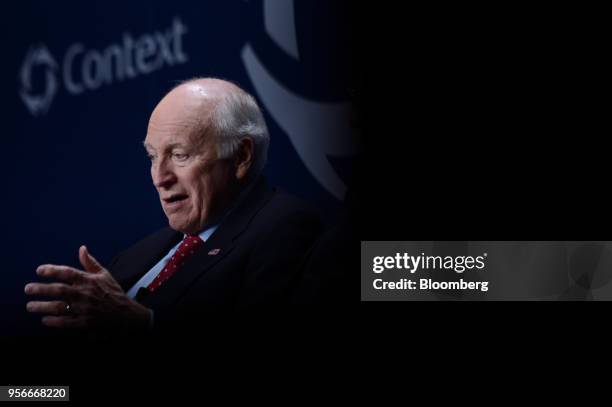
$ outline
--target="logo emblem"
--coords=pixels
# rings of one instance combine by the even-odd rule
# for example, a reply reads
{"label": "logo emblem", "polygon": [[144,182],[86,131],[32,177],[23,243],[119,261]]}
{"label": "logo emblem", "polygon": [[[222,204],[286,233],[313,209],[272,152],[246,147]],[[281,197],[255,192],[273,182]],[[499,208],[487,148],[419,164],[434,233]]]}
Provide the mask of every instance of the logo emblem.
{"label": "logo emblem", "polygon": [[220,251],[222,249],[217,249],[219,248],[211,250],[208,253],[209,256],[213,256],[217,255]]}
{"label": "logo emblem", "polygon": [[[40,43],[29,48],[21,67],[18,77],[20,81],[19,94],[26,107],[35,118],[47,113],[57,92],[62,88],[72,97],[87,91],[95,91],[102,86],[108,86],[125,79],[132,79],[187,62],[188,56],[183,47],[183,39],[189,29],[179,17],[174,17],[170,27],[152,32],[145,33],[135,38],[128,32],[123,32],[121,40],[113,42],[100,49],[88,48],[81,42],[77,41],[69,45],[65,51],[56,53],[57,61],[44,44]],[[121,55],[121,58],[114,58],[113,55]],[[141,58],[144,54],[148,58]]]}
{"label": "logo emblem", "polygon": [[[322,102],[309,99],[303,95],[295,93],[273,75],[270,70],[260,58],[251,44],[247,43],[243,48],[241,54],[246,71],[260,99],[273,119],[290,139],[304,165],[323,188],[340,201],[344,199],[347,187],[327,157],[344,157],[356,155],[358,151],[358,146],[352,135],[349,123],[350,102]],[[300,59],[296,29],[294,7],[294,1],[282,1],[264,0],[263,7],[265,28],[272,41],[284,52],[299,63]]]}
{"label": "logo emblem", "polygon": [[[22,65],[20,73],[21,84],[20,97],[30,112],[34,116],[40,116],[47,112],[58,89],[56,74],[58,67],[56,62],[47,48],[43,43],[35,46],[30,47]],[[35,69],[42,69],[44,73],[44,89],[40,92],[34,90],[32,77],[33,77]]]}

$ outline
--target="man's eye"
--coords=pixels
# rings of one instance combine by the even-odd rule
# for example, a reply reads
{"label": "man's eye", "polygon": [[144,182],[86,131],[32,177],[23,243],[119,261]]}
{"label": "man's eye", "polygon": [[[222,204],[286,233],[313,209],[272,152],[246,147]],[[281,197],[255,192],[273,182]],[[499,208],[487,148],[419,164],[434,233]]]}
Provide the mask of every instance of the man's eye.
{"label": "man's eye", "polygon": [[187,159],[188,158],[188,154],[178,153],[173,153],[173,158],[179,161],[183,161]]}
{"label": "man's eye", "polygon": [[150,161],[154,161],[155,157],[156,158],[155,156],[151,154],[147,154],[147,156]]}

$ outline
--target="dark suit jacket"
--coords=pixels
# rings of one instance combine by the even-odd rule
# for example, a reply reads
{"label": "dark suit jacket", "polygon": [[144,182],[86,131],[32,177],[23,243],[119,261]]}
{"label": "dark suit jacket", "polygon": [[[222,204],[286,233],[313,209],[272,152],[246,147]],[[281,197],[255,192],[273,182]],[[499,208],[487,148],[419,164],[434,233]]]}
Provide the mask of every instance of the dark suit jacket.
{"label": "dark suit jacket", "polygon": [[[211,310],[244,308],[256,304],[277,304],[287,301],[292,284],[297,282],[298,267],[306,252],[313,243],[321,230],[321,222],[315,211],[297,199],[268,186],[261,177],[245,198],[227,217],[199,251],[186,261],[182,269],[174,275],[154,292],[137,296],[137,300],[155,312],[155,327],[171,326],[193,320],[195,314],[206,313]],[[115,258],[108,268],[125,290],[130,288],[183,238],[183,234],[168,228],[164,228],[142,240]]]}

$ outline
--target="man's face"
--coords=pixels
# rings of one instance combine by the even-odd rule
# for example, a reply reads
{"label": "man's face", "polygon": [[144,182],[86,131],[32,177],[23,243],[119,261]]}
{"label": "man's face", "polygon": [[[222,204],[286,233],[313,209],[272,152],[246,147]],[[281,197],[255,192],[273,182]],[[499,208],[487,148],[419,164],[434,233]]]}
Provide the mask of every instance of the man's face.
{"label": "man's face", "polygon": [[214,135],[202,130],[202,120],[207,120],[205,115],[192,115],[188,106],[168,104],[162,101],[155,110],[151,117],[145,142],[145,147],[151,160],[151,176],[158,192],[163,209],[167,217],[171,228],[186,234],[197,234],[210,224],[222,211],[228,207],[235,195],[236,178],[232,168],[231,160],[217,160]]}

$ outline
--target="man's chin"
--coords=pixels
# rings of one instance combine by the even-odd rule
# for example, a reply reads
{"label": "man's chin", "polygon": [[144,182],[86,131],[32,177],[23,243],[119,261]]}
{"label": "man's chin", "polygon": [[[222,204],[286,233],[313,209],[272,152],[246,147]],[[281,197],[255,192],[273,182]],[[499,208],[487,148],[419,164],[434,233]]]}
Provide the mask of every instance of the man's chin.
{"label": "man's chin", "polygon": [[187,225],[183,222],[169,218],[168,221],[169,227],[178,232],[184,233],[186,234],[185,230],[187,229]]}
{"label": "man's chin", "polygon": [[197,226],[178,221],[174,221],[171,219],[169,219],[169,224],[170,228],[178,232],[188,235],[194,235],[198,233],[199,233]]}

